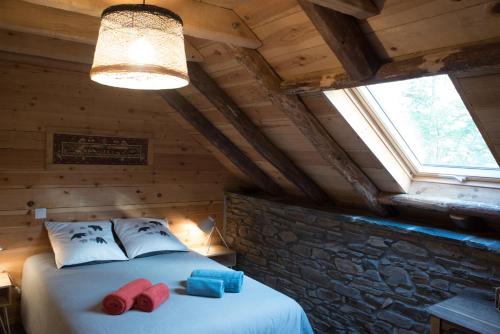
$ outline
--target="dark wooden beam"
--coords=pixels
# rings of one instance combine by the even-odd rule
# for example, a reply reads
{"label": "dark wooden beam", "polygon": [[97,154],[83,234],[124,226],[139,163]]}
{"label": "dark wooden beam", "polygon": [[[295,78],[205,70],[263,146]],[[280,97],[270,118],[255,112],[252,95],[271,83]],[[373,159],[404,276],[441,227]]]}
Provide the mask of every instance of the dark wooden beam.
{"label": "dark wooden beam", "polygon": [[435,211],[440,212],[475,217],[500,219],[500,205],[489,204],[438,197],[427,196],[407,194],[381,194],[379,197],[380,202],[387,205]]}
{"label": "dark wooden beam", "polygon": [[291,161],[284,152],[274,145],[271,141],[252,121],[238,106],[233,100],[202,68],[199,64],[189,63],[188,67],[190,82],[200,91],[255,149],[275,167],[280,171],[282,175],[304,192],[309,198],[318,203],[323,203],[332,202],[328,194],[324,191],[306,174]]}
{"label": "dark wooden beam", "polygon": [[281,87],[285,93],[292,94],[323,91],[321,90],[350,88],[358,86],[374,84],[415,78],[440,74],[445,74],[458,72],[481,71],[486,73],[490,71],[498,71],[500,68],[500,43],[492,43],[470,46],[449,48],[437,51],[435,50],[422,55],[406,59],[398,60],[384,64],[380,67],[375,76],[367,80],[354,80],[350,78],[348,74],[343,72],[329,73],[314,78],[290,80],[282,82]]}
{"label": "dark wooden beam", "polygon": [[378,203],[378,196],[379,192],[377,188],[358,166],[353,162],[343,149],[339,146],[320,122],[306,106],[298,96],[286,95],[281,93],[280,86],[281,81],[279,77],[265,60],[257,51],[233,46],[228,47],[238,61],[248,69],[266,92],[271,101],[283,111],[288,116],[301,132],[312,144],[325,161],[329,163],[331,167],[335,169],[351,184],[364,200],[370,209],[382,215],[387,215],[387,209]]}
{"label": "dark wooden beam", "polygon": [[273,195],[284,195],[283,190],[233,143],[221,132],[198,110],[186,99],[179,93],[174,90],[159,91],[159,95],[175,110],[188,122],[202,134],[207,140],[221,151],[227,158],[253,181],[256,183],[259,188]]}
{"label": "dark wooden beam", "polygon": [[376,72],[380,66],[381,62],[368,41],[365,35],[361,30],[359,23],[354,17],[323,7],[317,5],[307,0],[298,0],[298,2],[311,21],[340,62],[351,80],[365,80],[372,77]]}
{"label": "dark wooden beam", "polygon": [[366,19],[373,16],[377,15],[381,12],[376,5],[370,0],[309,0],[317,5],[321,6],[361,19]]}

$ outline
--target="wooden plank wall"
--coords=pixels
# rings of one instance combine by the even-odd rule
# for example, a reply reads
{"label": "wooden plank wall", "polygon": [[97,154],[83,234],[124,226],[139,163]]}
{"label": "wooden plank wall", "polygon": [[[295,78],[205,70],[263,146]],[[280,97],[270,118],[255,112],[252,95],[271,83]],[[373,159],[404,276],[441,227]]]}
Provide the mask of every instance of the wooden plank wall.
{"label": "wooden plank wall", "polygon": [[[29,255],[50,249],[42,223],[35,221],[32,209],[37,207],[48,208],[48,218],[56,220],[89,219],[108,219],[112,217],[148,216],[166,217],[173,222],[174,230],[184,241],[195,243],[201,239],[192,222],[213,214],[221,221],[223,190],[237,187],[240,183],[220,162],[170,116],[173,111],[153,93],[108,88],[91,82],[88,75],[88,66],[51,62],[40,58],[0,53],[0,87],[2,94],[0,106],[0,244],[5,250],[0,253],[0,270],[8,270],[19,284],[24,259]],[[153,139],[154,163],[151,168],[110,166],[45,168],[46,131],[53,128],[81,132],[124,134],[149,134]]]}

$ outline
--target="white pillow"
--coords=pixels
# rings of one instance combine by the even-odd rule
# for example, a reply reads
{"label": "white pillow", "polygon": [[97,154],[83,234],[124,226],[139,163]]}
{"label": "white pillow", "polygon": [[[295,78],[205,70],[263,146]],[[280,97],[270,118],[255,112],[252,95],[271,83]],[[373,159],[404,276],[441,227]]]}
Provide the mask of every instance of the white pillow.
{"label": "white pillow", "polygon": [[127,260],[126,256],[116,243],[113,236],[112,225],[111,221],[88,221],[86,222],[46,222],[45,225],[48,231],[49,238],[55,255],[56,266],[59,269],[65,266],[71,266],[75,265]]}
{"label": "white pillow", "polygon": [[114,229],[116,234],[120,240],[127,254],[130,259],[143,256],[154,255],[171,251],[188,251],[187,246],[177,239],[168,227],[168,223],[164,219],[146,218],[132,218],[128,219],[112,219],[114,225]]}

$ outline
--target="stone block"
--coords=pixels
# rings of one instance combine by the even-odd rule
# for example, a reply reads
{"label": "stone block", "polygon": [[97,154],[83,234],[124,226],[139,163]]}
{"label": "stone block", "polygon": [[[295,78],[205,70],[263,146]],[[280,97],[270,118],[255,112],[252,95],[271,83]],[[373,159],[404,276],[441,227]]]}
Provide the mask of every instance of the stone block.
{"label": "stone block", "polygon": [[405,269],[399,267],[393,266],[387,266],[381,268],[381,273],[387,285],[394,287],[403,286],[411,286],[411,282],[410,277],[408,273]]}
{"label": "stone block", "polygon": [[375,247],[384,249],[389,247],[385,242],[384,238],[379,237],[375,236],[370,236],[367,242],[369,245]]}
{"label": "stone block", "polygon": [[421,257],[427,257],[428,255],[428,251],[424,248],[415,245],[415,244],[405,241],[398,241],[391,246],[394,250],[407,256],[414,257],[412,256]]}
{"label": "stone block", "polygon": [[432,286],[434,288],[447,291],[449,288],[449,282],[443,279],[435,279],[431,281],[430,286]]}
{"label": "stone block", "polygon": [[392,306],[392,310],[407,317],[412,318],[418,322],[422,322],[426,323],[430,321],[429,319],[430,317],[424,307],[417,307],[406,305],[400,302],[395,302]]}
{"label": "stone block", "polygon": [[331,280],[327,275],[320,271],[309,267],[301,267],[300,270],[303,279],[312,283],[314,283],[320,286],[327,287],[331,286]]}
{"label": "stone block", "polygon": [[362,273],[363,272],[363,268],[361,265],[353,263],[353,262],[348,259],[346,259],[336,258],[334,262],[335,262],[336,268],[340,271],[354,275],[358,275]]}
{"label": "stone block", "polygon": [[378,318],[387,322],[395,326],[405,329],[410,329],[414,323],[411,319],[392,311],[383,310],[378,314]]}
{"label": "stone block", "polygon": [[279,230],[271,225],[266,224],[262,229],[262,234],[265,236],[274,236],[278,231]]}
{"label": "stone block", "polygon": [[361,295],[360,291],[354,288],[346,286],[346,285],[338,283],[334,282],[336,283],[333,283],[334,291],[341,295],[345,296],[346,297],[356,299],[360,299]]}
{"label": "stone block", "polygon": [[312,257],[317,259],[330,260],[330,254],[324,250],[319,248],[313,248],[312,251]]}
{"label": "stone block", "polygon": [[412,272],[411,273],[411,277],[412,281],[416,284],[427,284],[429,281],[429,275],[425,272],[421,270],[416,270]]}
{"label": "stone block", "polygon": [[296,234],[290,231],[283,231],[279,233],[279,237],[282,238],[280,239],[287,243],[293,242],[297,240],[298,240]]}

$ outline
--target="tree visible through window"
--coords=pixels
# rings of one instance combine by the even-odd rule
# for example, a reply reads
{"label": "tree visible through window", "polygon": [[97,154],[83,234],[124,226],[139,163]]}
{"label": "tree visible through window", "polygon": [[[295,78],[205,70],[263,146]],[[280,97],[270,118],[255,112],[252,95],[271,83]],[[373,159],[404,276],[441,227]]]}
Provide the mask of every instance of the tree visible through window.
{"label": "tree visible through window", "polygon": [[[498,168],[497,164],[463,102],[447,74],[429,77],[374,85],[366,87],[380,107],[379,112],[383,112],[387,118],[381,117],[390,122],[422,165],[474,168]],[[376,112],[378,108],[374,108]]]}

